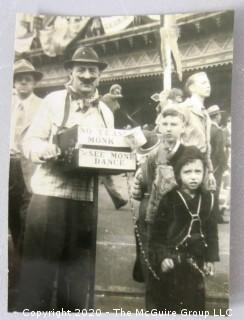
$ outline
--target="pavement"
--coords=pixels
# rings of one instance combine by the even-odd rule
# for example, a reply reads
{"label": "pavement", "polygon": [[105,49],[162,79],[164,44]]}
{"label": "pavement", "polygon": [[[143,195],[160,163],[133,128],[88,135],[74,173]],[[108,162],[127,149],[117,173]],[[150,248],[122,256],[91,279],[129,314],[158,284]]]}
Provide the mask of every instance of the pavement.
{"label": "pavement", "polygon": [[[133,266],[135,259],[135,241],[131,208],[129,203],[124,207],[118,210],[115,209],[112,202],[103,185],[99,185],[99,197],[98,206],[99,210],[98,217],[97,243],[95,293],[95,306],[105,312],[111,312],[115,308],[121,308],[125,311],[129,311],[134,312],[138,309],[144,309],[144,284],[137,283],[133,280],[132,275]],[[228,299],[229,291],[228,277],[229,271],[229,224],[219,224],[220,262],[216,263],[216,272],[215,277],[206,277],[207,309],[211,313],[215,307],[224,310],[228,308],[229,298]],[[114,176],[114,180],[117,190],[128,200],[128,189],[125,175]],[[138,202],[134,201],[135,211],[138,207]]]}
{"label": "pavement", "polygon": [[[120,308],[124,311],[134,312],[138,309],[144,309],[144,293],[145,289],[144,284],[135,282],[132,277],[132,272],[135,259],[135,254],[136,250],[132,215],[131,208],[129,203],[120,209],[116,210],[104,186],[100,183],[99,188],[98,215],[96,261],[95,296],[95,307],[103,312],[113,312],[115,308]],[[229,264],[229,224],[219,224],[219,231],[220,253],[220,262],[216,263],[216,275],[210,278],[206,278],[207,304],[207,310],[211,311],[215,308],[221,308],[223,311],[228,308],[228,296],[229,288],[228,284]],[[11,289],[15,280],[13,276],[19,265],[18,258],[13,256],[13,248],[11,248],[11,236],[9,239],[9,267],[10,271],[9,284]],[[114,176],[114,180],[117,190],[128,200],[128,190],[126,177],[122,175]],[[14,298],[15,294],[14,290],[10,290],[9,300],[11,309],[11,302]],[[134,201],[135,210],[137,211],[139,203]]]}

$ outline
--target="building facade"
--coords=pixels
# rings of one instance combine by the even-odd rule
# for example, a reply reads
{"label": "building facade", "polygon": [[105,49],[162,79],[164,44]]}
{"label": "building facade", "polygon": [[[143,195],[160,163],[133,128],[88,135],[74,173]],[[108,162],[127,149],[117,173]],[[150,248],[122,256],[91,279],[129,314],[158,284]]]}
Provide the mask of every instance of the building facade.
{"label": "building facade", "polygon": [[[84,45],[93,47],[104,61],[108,62],[108,66],[102,75],[100,86],[100,94],[105,94],[113,83],[118,83],[122,86],[124,97],[121,101],[121,105],[140,124],[153,123],[155,118],[155,102],[150,99],[153,93],[163,91],[163,70],[160,59],[160,20],[155,16],[134,17],[128,26],[120,32],[106,33],[99,18],[92,18],[73,41],[66,47],[63,53],[54,57],[47,56],[40,48],[30,50],[27,54],[38,69],[45,74],[37,89],[37,93],[42,96],[51,91],[62,88],[67,79],[67,72],[63,67],[63,62],[70,57],[77,46]],[[176,15],[176,22],[179,32],[178,44],[180,52],[183,70],[183,82],[179,81],[175,72],[172,73],[172,86],[182,88],[185,78],[192,73],[199,71],[206,71],[211,81],[212,89],[211,97],[206,102],[207,107],[213,104],[217,104],[229,114],[231,107],[231,84],[233,57],[233,27],[234,17],[232,11],[221,12],[182,14]]]}

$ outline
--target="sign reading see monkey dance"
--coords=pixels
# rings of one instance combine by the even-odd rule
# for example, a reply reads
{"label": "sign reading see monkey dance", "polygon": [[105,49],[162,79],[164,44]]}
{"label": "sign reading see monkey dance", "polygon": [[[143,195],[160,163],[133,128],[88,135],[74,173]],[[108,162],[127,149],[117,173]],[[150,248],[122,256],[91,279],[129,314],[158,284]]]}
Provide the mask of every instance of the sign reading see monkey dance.
{"label": "sign reading see monkey dance", "polygon": [[128,136],[132,130],[122,130],[103,128],[87,128],[76,126],[75,127],[66,130],[56,136],[56,142],[60,148],[61,148],[65,167],[69,170],[79,169],[77,168],[95,169],[99,171],[116,171],[120,172],[127,171],[134,171],[136,168],[136,157],[131,148],[128,142]]}

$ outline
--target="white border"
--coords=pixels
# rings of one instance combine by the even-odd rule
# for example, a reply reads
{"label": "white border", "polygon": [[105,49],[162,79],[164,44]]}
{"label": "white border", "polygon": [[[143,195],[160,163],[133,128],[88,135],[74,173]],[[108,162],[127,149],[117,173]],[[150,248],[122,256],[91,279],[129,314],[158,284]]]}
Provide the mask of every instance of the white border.
{"label": "white border", "polygon": [[[15,12],[43,13],[59,15],[122,15],[172,13],[234,9],[235,13],[234,54],[232,102],[232,126],[233,130],[232,159],[232,204],[230,273],[231,287],[230,306],[232,310],[232,319],[242,319],[244,312],[244,274],[243,270],[244,262],[244,214],[243,210],[244,206],[244,166],[244,149],[243,145],[244,131],[243,121],[244,117],[244,0],[238,0],[169,0],[85,0],[0,0],[0,109],[0,234],[0,319],[27,319],[22,314],[7,314],[7,220],[8,172],[9,167],[8,160],[10,117],[10,105],[12,81],[12,68],[14,53],[13,49],[15,22]],[[198,317],[190,317],[176,316],[168,319],[193,319]],[[61,319],[67,319],[78,318],[68,316]],[[100,318],[107,319],[109,315],[105,315]],[[47,319],[57,318],[52,316]],[[116,317],[111,315],[110,319]]]}

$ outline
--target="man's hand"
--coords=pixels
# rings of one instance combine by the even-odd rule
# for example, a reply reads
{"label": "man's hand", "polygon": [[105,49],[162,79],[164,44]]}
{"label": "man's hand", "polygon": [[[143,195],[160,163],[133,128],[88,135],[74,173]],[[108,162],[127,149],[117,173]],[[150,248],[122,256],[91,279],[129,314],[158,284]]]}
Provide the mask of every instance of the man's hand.
{"label": "man's hand", "polygon": [[163,260],[161,264],[161,268],[162,272],[167,272],[172,269],[174,268],[174,263],[172,259],[171,258],[167,258]]}
{"label": "man's hand", "polygon": [[206,275],[213,276],[215,273],[215,268],[214,263],[210,262],[205,262],[204,265],[204,271]]}
{"label": "man's hand", "polygon": [[44,151],[43,149],[39,157],[40,159],[46,161],[52,159],[57,159],[61,152],[60,148],[56,147],[58,146],[54,144],[49,144],[45,146]]}

